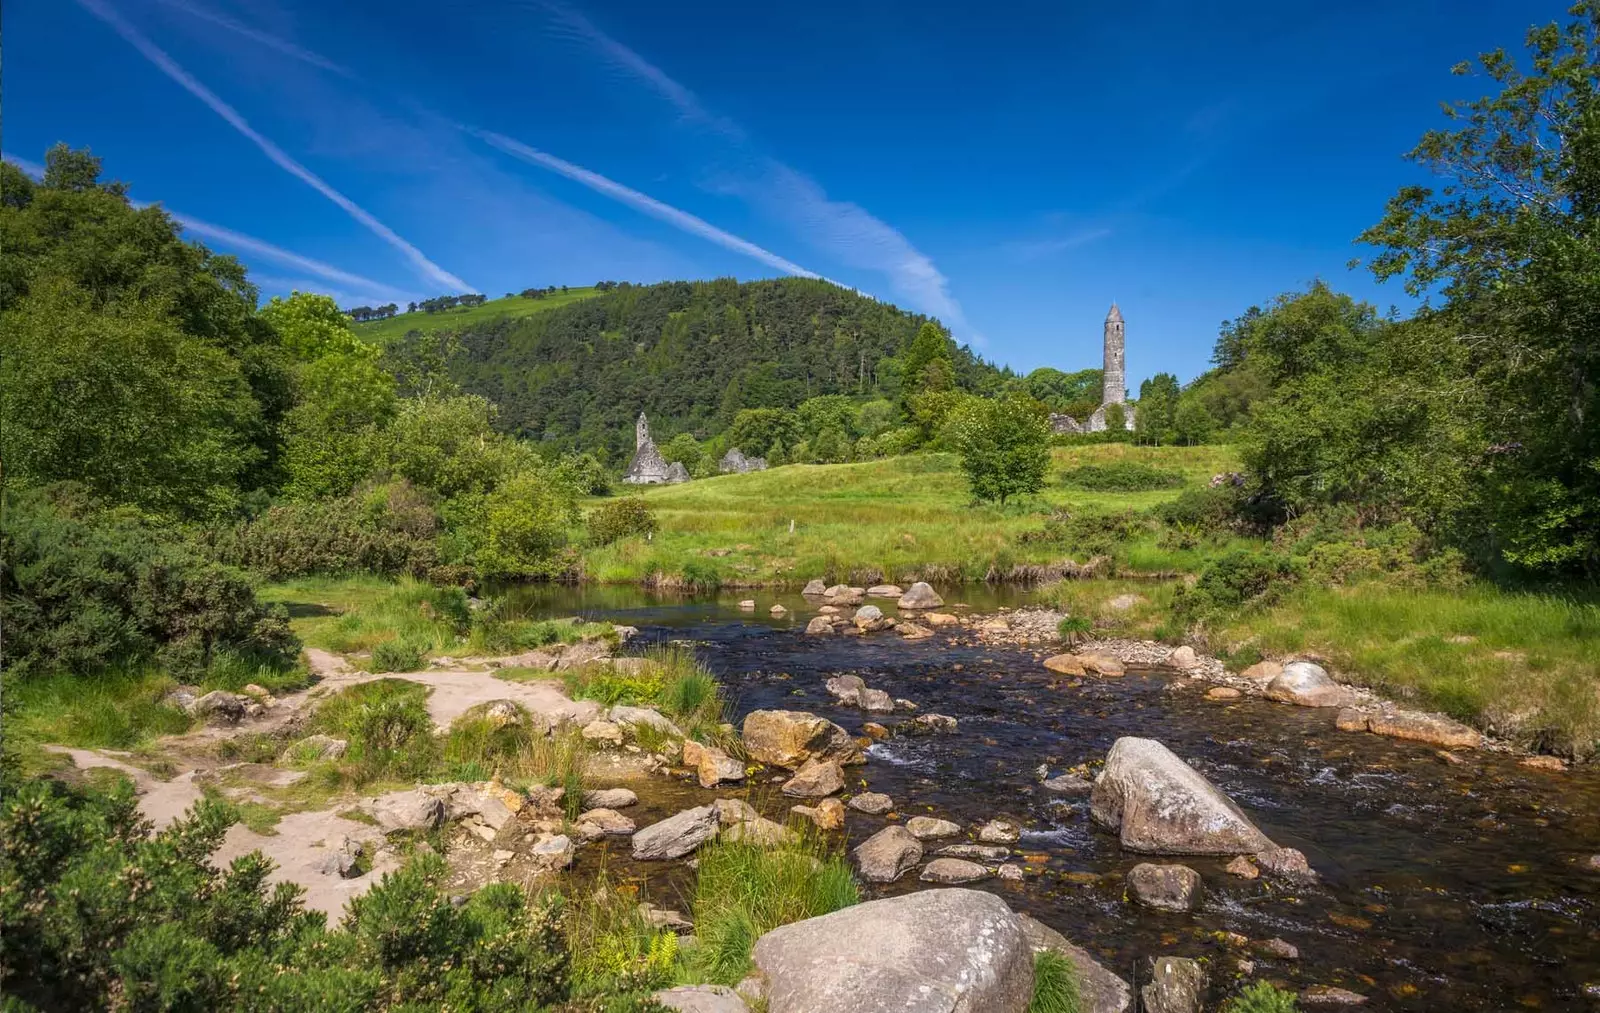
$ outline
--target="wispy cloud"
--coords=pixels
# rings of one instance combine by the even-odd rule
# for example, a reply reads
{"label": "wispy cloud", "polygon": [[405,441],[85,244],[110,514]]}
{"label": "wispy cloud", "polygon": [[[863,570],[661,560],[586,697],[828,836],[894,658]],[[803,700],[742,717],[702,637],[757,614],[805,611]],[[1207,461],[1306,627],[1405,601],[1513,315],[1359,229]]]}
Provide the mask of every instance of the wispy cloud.
{"label": "wispy cloud", "polygon": [[258,132],[234,109],[178,64],[101,0],[78,0],[79,4],[109,25],[156,67],[205,104],[237,131],[251,141],[273,162],[320,193],[381,239],[400,252],[425,276],[439,284],[458,291],[475,291],[467,283],[430,260],[417,248]]}
{"label": "wispy cloud", "polygon": [[560,35],[577,39],[592,48],[612,67],[637,79],[674,107],[685,122],[718,135],[719,140],[734,149],[739,168],[718,174],[714,190],[739,196],[761,213],[786,225],[818,251],[852,267],[885,275],[893,291],[918,309],[936,315],[955,330],[979,341],[950,289],[948,279],[903,234],[856,203],[831,198],[820,184],[791,166],[758,152],[742,126],[712,112],[689,88],[559,0],[538,0]]}
{"label": "wispy cloud", "polygon": [[228,30],[266,47],[305,63],[350,79],[358,77],[354,72],[314,51],[307,49],[280,37],[245,24],[223,14],[185,0],[159,0],[162,4],[195,18]]}
{"label": "wispy cloud", "polygon": [[1002,251],[1015,260],[1025,262],[1044,259],[1077,247],[1086,245],[1108,237],[1114,233],[1110,228],[1089,228],[1058,236],[1012,241],[1002,244]]}
{"label": "wispy cloud", "polygon": [[271,292],[309,292],[329,296],[345,308],[364,305],[376,306],[391,302],[407,302],[408,298],[361,289],[347,289],[331,286],[319,280],[254,273],[251,281],[262,289]]}
{"label": "wispy cloud", "polygon": [[753,258],[788,274],[820,279],[819,274],[685,212],[599,174],[496,132],[464,127],[469,132],[497,148],[520,159],[550,170],[694,235]]}
{"label": "wispy cloud", "polygon": [[[412,294],[383,283],[341,269],[333,265],[291,251],[261,239],[166,208],[167,214],[183,226],[185,231],[233,250],[247,252],[285,265],[292,266],[328,281],[368,293],[382,293],[382,300],[411,298]],[[2,158],[36,179],[41,179],[45,171],[44,165],[7,153]],[[325,286],[317,287],[319,283],[302,283],[301,288],[332,292]],[[137,208],[149,207],[151,203],[130,199],[130,203]]]}

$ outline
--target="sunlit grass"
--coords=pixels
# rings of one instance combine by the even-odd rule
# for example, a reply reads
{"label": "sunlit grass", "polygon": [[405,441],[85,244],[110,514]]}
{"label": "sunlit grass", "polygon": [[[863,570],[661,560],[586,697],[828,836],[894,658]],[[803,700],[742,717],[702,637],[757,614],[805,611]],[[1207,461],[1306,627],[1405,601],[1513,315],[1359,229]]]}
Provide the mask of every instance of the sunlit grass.
{"label": "sunlit grass", "polygon": [[85,748],[130,750],[160,735],[186,732],[194,721],[182,710],[163,701],[177,683],[173,678],[151,667],[83,675],[59,674],[21,679],[7,678],[5,689],[5,737],[13,742],[57,744]]}
{"label": "sunlit grass", "polygon": [[383,344],[404,337],[411,329],[429,333],[446,328],[455,329],[472,324],[480,324],[505,316],[516,318],[554,309],[595,295],[598,291],[592,287],[578,287],[549,294],[540,299],[529,299],[518,295],[488,300],[476,307],[459,307],[430,314],[424,312],[400,313],[390,319],[354,324],[355,331],[362,338],[376,344]]}
{"label": "sunlit grass", "polygon": [[[609,662],[600,662],[568,670],[563,676],[567,693],[575,699],[589,699],[608,705],[623,704],[657,708],[689,736],[704,741],[719,741],[724,738],[719,727],[726,718],[727,707],[714,676],[695,656],[691,650],[679,647],[658,647],[646,652],[643,665],[629,667]],[[517,673],[501,673],[514,678]]]}

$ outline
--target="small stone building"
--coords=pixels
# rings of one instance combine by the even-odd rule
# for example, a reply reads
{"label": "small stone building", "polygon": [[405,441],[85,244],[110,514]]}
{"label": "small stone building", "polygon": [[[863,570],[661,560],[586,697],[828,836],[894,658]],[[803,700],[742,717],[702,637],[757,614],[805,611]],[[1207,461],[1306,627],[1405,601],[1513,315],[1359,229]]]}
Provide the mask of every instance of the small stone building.
{"label": "small stone building", "polygon": [[681,462],[667,463],[652,440],[646,415],[642,411],[636,423],[636,450],[622,480],[625,484],[674,484],[690,481],[690,476]]}

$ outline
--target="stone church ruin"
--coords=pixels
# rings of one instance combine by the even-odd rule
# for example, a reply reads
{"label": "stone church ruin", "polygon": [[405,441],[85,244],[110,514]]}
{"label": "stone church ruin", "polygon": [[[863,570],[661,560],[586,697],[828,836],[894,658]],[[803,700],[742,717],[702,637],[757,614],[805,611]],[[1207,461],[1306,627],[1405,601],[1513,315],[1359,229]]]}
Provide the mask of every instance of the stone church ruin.
{"label": "stone church ruin", "polygon": [[1076,434],[1106,431],[1108,409],[1114,404],[1122,407],[1124,428],[1134,430],[1135,410],[1126,400],[1125,349],[1125,323],[1118,307],[1114,302],[1103,325],[1103,370],[1102,403],[1083,423],[1069,415],[1053,413],[1048,417],[1052,432],[1059,434]]}
{"label": "stone church ruin", "polygon": [[647,417],[642,411],[636,423],[636,450],[622,480],[625,484],[674,484],[690,481],[690,474],[681,462],[666,463],[651,437]]}

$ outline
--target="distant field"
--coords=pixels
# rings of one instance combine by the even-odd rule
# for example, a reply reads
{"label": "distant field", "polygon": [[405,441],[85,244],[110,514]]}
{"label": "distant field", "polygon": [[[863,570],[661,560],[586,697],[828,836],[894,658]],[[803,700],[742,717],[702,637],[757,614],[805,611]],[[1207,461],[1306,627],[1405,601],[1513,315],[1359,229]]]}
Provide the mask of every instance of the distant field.
{"label": "distant field", "polygon": [[531,299],[515,296],[490,300],[476,307],[462,307],[430,314],[419,311],[412,313],[401,313],[390,319],[356,324],[355,331],[364,338],[381,344],[403,336],[412,330],[431,332],[485,322],[502,316],[522,317],[554,309],[597,294],[594,287],[582,287],[554,293],[541,299]]}
{"label": "distant field", "polygon": [[[724,583],[802,583],[813,577],[878,571],[885,579],[902,579],[911,573],[942,573],[947,579],[981,580],[992,569],[1059,562],[1064,554],[1060,547],[1020,538],[1024,532],[1039,530],[1052,512],[1108,513],[1147,508],[1239,466],[1231,448],[1210,446],[1154,448],[1114,444],[1056,449],[1045,490],[1038,496],[1002,507],[973,504],[954,454],[921,454],[853,464],[793,465],[752,474],[722,476],[675,486],[647,487],[640,492],[656,513],[660,527],[651,542],[636,538],[584,554],[585,576],[603,582],[636,582],[657,574],[670,581],[690,567],[714,569]],[[1186,486],[1152,492],[1091,492],[1067,486],[1062,474],[1081,465],[1131,460],[1184,475]],[[1183,568],[1199,561],[1182,558],[1182,553],[1132,542],[1129,566],[1159,570]]]}

